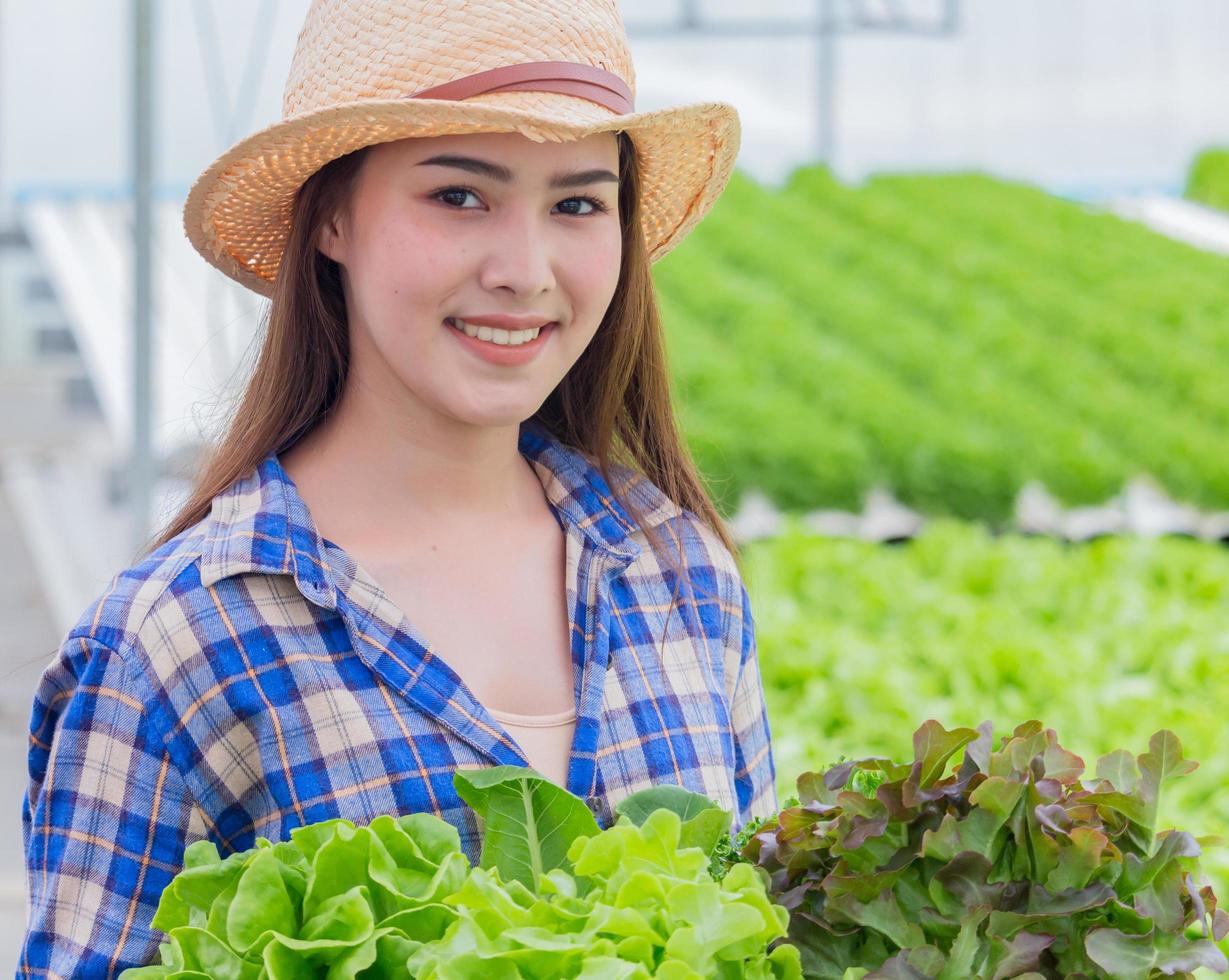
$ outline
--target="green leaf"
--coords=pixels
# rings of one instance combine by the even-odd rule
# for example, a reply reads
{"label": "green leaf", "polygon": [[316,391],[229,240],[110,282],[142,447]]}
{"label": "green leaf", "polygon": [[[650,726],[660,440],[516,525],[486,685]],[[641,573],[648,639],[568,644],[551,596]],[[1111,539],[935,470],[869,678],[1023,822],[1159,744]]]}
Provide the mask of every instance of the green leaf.
{"label": "green leaf", "polygon": [[296,910],[286,889],[275,855],[269,849],[261,849],[248,864],[238,880],[236,893],[227,910],[226,940],[239,953],[245,953],[263,932],[272,931],[288,936],[297,936],[299,924]]}
{"label": "green leaf", "polygon": [[441,939],[449,925],[457,919],[457,912],[446,904],[430,904],[399,912],[379,923],[380,929],[397,930],[404,938],[420,942],[427,942]]}
{"label": "green leaf", "polygon": [[1152,734],[1149,744],[1149,752],[1140,756],[1138,760],[1141,774],[1139,786],[1140,794],[1146,804],[1146,815],[1142,821],[1150,831],[1155,829],[1161,791],[1165,784],[1174,779],[1192,772],[1198,767],[1198,763],[1183,758],[1181,742],[1172,731],[1165,729]]}
{"label": "green leaf", "polygon": [[185,866],[165,889],[160,897],[159,906],[150,924],[168,935],[173,928],[192,924],[193,910],[207,914],[221,894],[232,888],[253,853],[245,852],[230,855],[224,860],[217,860],[217,848],[209,841],[197,841],[185,850]]}
{"label": "green leaf", "polygon": [[1110,781],[1116,791],[1130,794],[1135,788],[1139,779],[1139,771],[1134,756],[1124,749],[1118,749],[1098,759],[1096,769],[1096,778]]}
{"label": "green leaf", "polygon": [[347,826],[348,822],[329,821],[331,834],[326,838],[313,840],[312,876],[303,901],[302,914],[305,921],[311,918],[324,903],[359,886],[367,887],[370,882],[370,851],[373,838],[379,841],[368,827]]}
{"label": "green leaf", "polygon": [[1103,832],[1090,827],[1078,826],[1073,828],[1067,836],[1068,843],[1060,847],[1058,865],[1046,876],[1045,887],[1055,893],[1071,889],[1076,890],[1084,888],[1101,866],[1109,840]]}
{"label": "green leaf", "polygon": [[1085,765],[1083,761],[1079,756],[1053,744],[1046,747],[1043,754],[1043,765],[1046,778],[1054,779],[1066,786],[1077,781],[1084,771]]}
{"label": "green leaf", "polygon": [[873,901],[885,888],[892,888],[901,876],[909,873],[911,865],[907,865],[900,868],[869,873],[848,873],[848,866],[841,862],[824,880],[824,888],[828,895],[833,896],[848,893],[863,902]]}
{"label": "green leaf", "polygon": [[262,961],[269,980],[300,980],[312,976],[317,972],[317,968],[310,958],[300,950],[291,948],[282,941],[275,939],[263,948]]}
{"label": "green leaf", "polygon": [[676,813],[683,824],[705,810],[721,809],[711,798],[672,784],[663,784],[635,792],[618,802],[614,807],[616,813],[628,816],[636,826],[641,826],[652,812],[658,809],[666,809]]}
{"label": "green leaf", "polygon": [[407,959],[422,947],[422,943],[404,937],[392,929],[378,931],[374,937],[376,945],[376,958],[369,968],[369,973],[365,976],[371,980],[379,980],[383,978],[390,980],[399,980],[407,975]]}
{"label": "green leaf", "polygon": [[1196,857],[1201,854],[1200,844],[1188,832],[1170,831],[1162,835],[1153,853],[1143,861],[1134,854],[1125,854],[1122,873],[1116,883],[1116,890],[1121,898],[1130,898],[1139,890],[1147,887],[1156,876],[1172,864],[1176,866],[1177,858]]}
{"label": "green leaf", "polygon": [[709,798],[675,785],[666,784],[639,791],[620,801],[614,808],[616,813],[627,817],[639,827],[655,809],[666,809],[676,813],[682,822],[680,847],[699,847],[711,856],[719,840],[730,831],[733,816]]}
{"label": "green leaf", "polygon": [[378,922],[403,910],[414,909],[421,905],[441,902],[460,887],[468,872],[469,860],[459,849],[459,836],[450,826],[451,834],[439,835],[437,826],[445,822],[429,814],[415,814],[426,819],[420,822],[396,821],[389,817],[377,817],[369,826],[373,837],[369,843],[369,873],[372,898]]}
{"label": "green leaf", "polygon": [[965,908],[974,909],[984,908],[987,912],[998,905],[1006,886],[1002,882],[990,884],[987,880],[991,870],[991,862],[981,854],[973,852],[962,852],[934,873],[934,880],[940,884]]}
{"label": "green leaf", "polygon": [[925,941],[924,935],[918,925],[906,921],[896,897],[890,889],[885,889],[871,902],[861,902],[848,892],[829,898],[826,908],[841,914],[848,921],[878,931],[902,949],[923,945]]}
{"label": "green leaf", "polygon": [[367,885],[356,885],[344,893],[332,896],[321,903],[313,916],[304,922],[298,938],[305,945],[299,948],[307,948],[307,944],[349,946],[363,942],[373,934],[375,926]]}
{"label": "green leaf", "polygon": [[[844,788],[844,779],[839,786],[835,789],[827,785],[825,778],[826,774],[821,772],[809,771],[801,774],[797,777],[795,785],[799,801],[804,804],[817,803],[828,805],[835,804],[838,791]],[[841,769],[842,773],[847,774],[848,769]]]}
{"label": "green leaf", "polygon": [[942,776],[948,760],[959,750],[979,737],[977,729],[959,728],[948,731],[937,721],[932,719],[925,722],[913,736],[914,755],[917,772],[916,784],[921,789],[927,789]]}
{"label": "green leaf", "polygon": [[1116,980],[1148,980],[1153,970],[1159,970],[1165,974],[1190,973],[1201,967],[1221,973],[1229,971],[1229,962],[1215,945],[1207,940],[1188,941],[1181,935],[1163,933],[1152,936],[1129,935],[1113,929],[1094,929],[1085,938],[1084,945],[1088,956]]}
{"label": "green leaf", "polygon": [[962,918],[960,931],[952,946],[946,962],[935,980],[966,980],[977,975],[977,969],[984,954],[983,945],[979,936],[979,927],[989,914],[989,908],[974,908]]}
{"label": "green leaf", "polygon": [[553,869],[569,867],[567,856],[569,848],[576,839],[598,835],[599,828],[593,815],[583,801],[529,768],[509,765],[477,770],[458,770],[453,776],[458,795],[482,817],[484,835],[480,863],[481,868],[496,868],[505,880],[515,880],[535,889],[540,875]]}
{"label": "green leaf", "polygon": [[680,847],[693,847],[698,848],[711,857],[719,841],[729,832],[732,822],[731,812],[718,808],[705,810],[683,823],[680,830]]}
{"label": "green leaf", "polygon": [[924,945],[919,947],[901,951],[888,959],[875,971],[874,976],[886,980],[925,980],[936,975],[946,961],[941,951],[931,945]]}
{"label": "green leaf", "polygon": [[[396,822],[425,860],[437,865],[443,864],[451,854],[461,853],[460,835],[455,826],[429,813],[413,813],[396,818]],[[370,824],[373,831],[384,836],[381,831],[392,818],[377,817]]]}
{"label": "green leaf", "polygon": [[1183,871],[1177,861],[1171,861],[1144,886],[1136,891],[1133,898],[1136,909],[1151,920],[1159,930],[1171,933],[1182,932],[1185,914],[1183,903],[1184,892],[1182,884]]}
{"label": "green leaf", "polygon": [[923,831],[921,850],[923,855],[943,861],[949,861],[961,852],[970,851],[982,855],[992,862],[1001,848],[1000,833],[1011,811],[998,812],[987,807],[974,807],[963,819],[950,812],[945,814],[937,830],[927,829]]}
{"label": "green leaf", "polygon": [[722,890],[716,883],[711,882],[682,882],[671,888],[665,895],[664,910],[672,922],[684,924],[672,928],[666,947],[666,955],[686,962],[701,972],[709,972],[713,961],[729,947],[741,944],[748,939],[753,939],[752,949],[761,944],[759,937],[765,927],[764,918],[757,909],[746,903],[722,901]]}
{"label": "green leaf", "polygon": [[1041,954],[1053,944],[1054,936],[1020,932],[1009,941],[997,937],[991,940],[986,968],[991,980],[1002,980],[1006,978],[1017,977],[1022,973],[1036,968]]}
{"label": "green leaf", "polygon": [[289,832],[294,845],[310,863],[321,845],[335,836],[340,827],[351,831],[355,830],[355,823],[344,818],[334,818],[294,828]]}
{"label": "green leaf", "polygon": [[215,980],[255,980],[259,973],[259,965],[245,962],[219,938],[202,929],[190,927],[180,927],[168,936],[179,960],[185,970],[198,971]]}
{"label": "green leaf", "polygon": [[999,776],[991,776],[982,781],[979,786],[969,794],[969,802],[975,806],[990,810],[1006,819],[1015,809],[1024,789],[1024,785],[1017,781],[1009,780]]}
{"label": "green leaf", "polygon": [[1051,893],[1043,885],[1035,884],[1029,889],[1026,914],[1051,916],[1056,915],[1066,916],[1100,906],[1114,900],[1116,896],[1112,888],[1104,882],[1098,882],[1076,891],[1067,891],[1060,893]]}
{"label": "green leaf", "polygon": [[1144,803],[1139,796],[1115,792],[1089,793],[1079,799],[1080,803],[1093,805],[1120,813],[1130,821],[1148,829],[1152,828],[1153,824],[1149,822],[1149,817]]}

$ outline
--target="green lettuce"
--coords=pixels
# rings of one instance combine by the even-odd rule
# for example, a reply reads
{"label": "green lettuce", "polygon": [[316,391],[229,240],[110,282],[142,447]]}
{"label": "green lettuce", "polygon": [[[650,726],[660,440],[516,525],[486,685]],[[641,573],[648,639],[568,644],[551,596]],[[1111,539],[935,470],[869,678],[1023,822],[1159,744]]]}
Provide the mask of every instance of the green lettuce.
{"label": "green lettuce", "polygon": [[459,920],[442,941],[421,947],[409,960],[411,975],[429,980],[452,978],[524,977],[729,978],[801,978],[799,952],[790,945],[768,946],[786,934],[789,913],[767,899],[763,879],[754,867],[743,865],[717,883],[708,873],[709,855],[699,848],[680,847],[682,822],[677,814],[665,809],[652,812],[639,827],[625,816],[604,832],[574,840],[567,853],[575,874],[557,869],[543,875],[535,892],[517,882],[501,883],[497,871],[475,870],[451,902],[457,908]]}
{"label": "green lettuce", "polygon": [[497,868],[505,880],[516,880],[531,888],[544,871],[566,866],[566,856],[570,843],[577,837],[594,835],[600,830],[593,814],[578,797],[564,791],[531,768],[506,765],[477,770],[458,771],[453,779],[459,795],[478,815],[483,827],[483,844],[480,862],[482,868]]}
{"label": "green lettuce", "polygon": [[602,831],[583,802],[529,768],[503,766],[455,773],[455,786],[477,814],[484,833],[480,865],[471,868],[454,827],[431,815],[379,816],[363,827],[341,818],[298,827],[284,843],[258,838],[254,848],[222,858],[211,841],[196,841],[185,850],[183,869],[164,890],[152,924],[168,936],[160,946],[161,964],[125,970],[120,980],[151,978],[251,980],[321,977],[337,980],[419,977],[445,980],[500,978],[751,978],[801,980],[799,951],[784,942],[789,913],[768,899],[766,873],[746,863],[717,881],[709,872],[717,842],[729,828],[730,815],[705,798],[676,787],[655,788],[621,802],[617,824]]}

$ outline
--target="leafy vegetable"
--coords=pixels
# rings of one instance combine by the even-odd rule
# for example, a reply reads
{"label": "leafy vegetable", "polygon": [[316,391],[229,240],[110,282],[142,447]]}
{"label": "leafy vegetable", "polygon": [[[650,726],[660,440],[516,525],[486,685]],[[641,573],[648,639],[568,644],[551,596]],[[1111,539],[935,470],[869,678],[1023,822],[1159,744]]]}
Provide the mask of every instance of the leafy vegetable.
{"label": "leafy vegetable", "polygon": [[597,821],[582,800],[551,782],[531,768],[504,765],[478,770],[462,770],[455,774],[454,783],[461,798],[476,811],[483,823],[483,844],[479,864],[484,868],[496,867],[505,881],[515,880],[532,889],[544,871],[566,866],[566,854],[571,843],[576,837],[593,835],[599,832]]}
{"label": "leafy vegetable", "polygon": [[[1229,934],[1229,919],[1197,868],[1202,844],[1220,842],[1173,829],[1154,833],[1157,805],[1167,783],[1195,769],[1171,731],[1159,731],[1137,759],[1118,751],[1098,760],[1095,779],[1083,782],[1084,761],[1058,745],[1056,733],[1033,720],[1020,726],[994,750],[989,721],[974,729],[949,730],[930,720],[914,733],[914,758],[910,765],[872,757],[798,777],[798,802],[752,835],[741,854],[771,874],[771,893],[791,911],[790,940],[800,947],[807,978],[906,977],[1110,977],[1128,980],[1179,974],[1201,967],[1224,972],[1229,964],[1214,943]],[[954,772],[943,775],[958,752],[962,759]],[[1203,937],[1186,937],[1187,928],[1198,924]],[[866,778],[878,784],[868,797]]]}
{"label": "leafy vegetable", "polygon": [[785,935],[789,913],[769,901],[756,869],[744,864],[718,884],[707,873],[708,855],[700,849],[680,847],[682,822],[676,812],[663,809],[650,813],[640,827],[624,816],[616,825],[592,837],[575,839],[567,854],[577,877],[558,869],[544,875],[537,894],[515,882],[503,887],[496,876],[477,869],[453,901],[461,918],[441,942],[422,947],[408,962],[412,975],[423,978],[550,977],[691,978],[801,978],[798,950],[786,944],[767,952],[769,944]]}
{"label": "leafy vegetable", "polygon": [[122,980],[149,978],[252,980],[319,977],[341,980],[418,977],[451,980],[498,978],[736,978],[802,980],[798,950],[783,942],[789,914],[767,898],[765,873],[745,863],[716,882],[708,873],[713,847],[729,826],[730,815],[705,798],[677,788],[653,788],[622,801],[618,823],[602,832],[583,802],[532,770],[508,766],[454,774],[458,792],[478,811],[485,831],[480,867],[471,869],[454,827],[430,815],[380,816],[364,827],[338,818],[294,829],[290,841],[274,844],[261,837],[251,850],[221,858],[211,842],[197,841],[185,850],[184,868],[164,891],[153,924],[169,936],[160,948],[162,963],[125,971]]}
{"label": "leafy vegetable", "polygon": [[121,976],[127,980],[160,977],[186,978],[200,976],[238,980],[315,976],[346,977],[405,977],[404,964],[412,951],[441,937],[458,913],[443,901],[461,888],[470,869],[455,828],[431,815],[415,814],[401,817],[379,816],[363,828],[341,818],[292,829],[291,841],[274,844],[261,837],[253,848],[221,858],[213,842],[197,841],[185,850],[184,868],[165,889],[152,924],[169,936],[160,947],[162,964],[127,970]]}
{"label": "leafy vegetable", "polygon": [[1229,149],[1222,147],[1204,149],[1192,162],[1187,175],[1184,196],[1188,198],[1222,210],[1229,210]]}

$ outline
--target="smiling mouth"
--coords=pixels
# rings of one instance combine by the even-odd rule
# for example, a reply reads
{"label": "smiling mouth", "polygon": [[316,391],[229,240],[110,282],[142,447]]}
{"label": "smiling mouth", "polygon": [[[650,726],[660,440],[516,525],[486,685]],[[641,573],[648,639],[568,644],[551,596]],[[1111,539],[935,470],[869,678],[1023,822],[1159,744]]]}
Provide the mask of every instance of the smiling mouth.
{"label": "smiling mouth", "polygon": [[460,326],[455,318],[449,317],[444,320],[445,325],[470,338],[499,347],[514,349],[532,344],[541,339],[542,335],[558,325],[553,321],[538,328],[511,331],[492,327],[468,324]]}

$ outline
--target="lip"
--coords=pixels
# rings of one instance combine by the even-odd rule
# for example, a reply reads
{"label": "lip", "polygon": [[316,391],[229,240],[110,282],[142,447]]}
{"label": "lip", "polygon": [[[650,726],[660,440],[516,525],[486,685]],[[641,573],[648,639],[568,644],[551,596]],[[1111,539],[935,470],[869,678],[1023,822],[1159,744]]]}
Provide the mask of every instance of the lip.
{"label": "lip", "polygon": [[553,321],[543,327],[536,338],[530,342],[515,346],[501,345],[469,336],[463,331],[451,325],[448,321],[454,319],[450,317],[441,323],[444,328],[473,354],[493,364],[501,366],[518,366],[533,360],[543,348],[558,325]]}
{"label": "lip", "polygon": [[517,316],[504,314],[491,314],[472,316],[455,316],[448,319],[458,319],[477,326],[486,326],[509,330],[524,330],[547,325],[556,321],[532,315]]}

